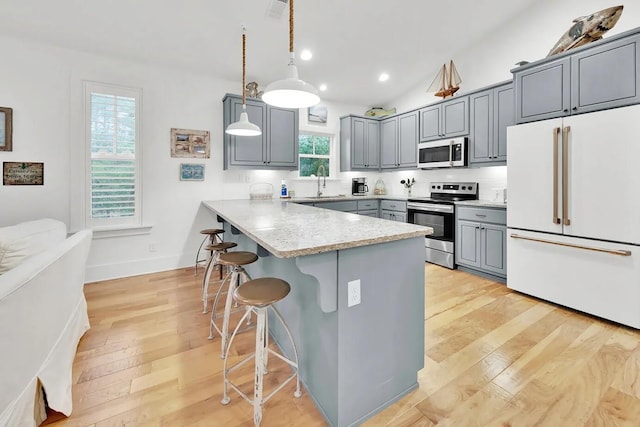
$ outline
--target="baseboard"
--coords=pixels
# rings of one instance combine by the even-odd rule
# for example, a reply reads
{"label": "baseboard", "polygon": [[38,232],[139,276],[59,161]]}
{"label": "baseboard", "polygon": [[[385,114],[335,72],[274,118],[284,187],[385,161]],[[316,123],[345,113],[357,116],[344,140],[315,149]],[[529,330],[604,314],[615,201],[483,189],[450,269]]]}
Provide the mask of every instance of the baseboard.
{"label": "baseboard", "polygon": [[465,272],[483,277],[498,282],[502,283],[506,283],[506,278],[499,276],[494,275],[483,271],[476,270],[472,268],[466,267],[461,265],[457,265],[457,269]]}
{"label": "baseboard", "polygon": [[87,265],[85,281],[87,283],[126,277],[171,270],[187,267],[194,264],[186,264],[180,261],[183,257],[177,255],[171,256],[143,259],[127,262],[96,265]]}

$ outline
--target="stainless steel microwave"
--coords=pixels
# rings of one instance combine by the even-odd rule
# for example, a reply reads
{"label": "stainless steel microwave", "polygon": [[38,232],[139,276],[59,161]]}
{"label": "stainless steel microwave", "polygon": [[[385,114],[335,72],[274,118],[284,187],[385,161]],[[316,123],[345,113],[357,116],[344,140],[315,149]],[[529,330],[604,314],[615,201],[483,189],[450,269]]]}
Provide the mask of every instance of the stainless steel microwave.
{"label": "stainless steel microwave", "polygon": [[467,137],[460,137],[449,139],[418,143],[418,168],[432,168],[455,167],[467,166]]}

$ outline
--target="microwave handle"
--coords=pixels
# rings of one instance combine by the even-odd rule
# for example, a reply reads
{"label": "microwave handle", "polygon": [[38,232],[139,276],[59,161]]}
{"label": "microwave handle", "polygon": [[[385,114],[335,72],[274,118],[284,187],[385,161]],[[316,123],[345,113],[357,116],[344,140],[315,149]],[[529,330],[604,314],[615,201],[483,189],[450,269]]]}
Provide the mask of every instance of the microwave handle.
{"label": "microwave handle", "polygon": [[449,143],[449,162],[451,167],[453,167],[453,140],[450,140]]}

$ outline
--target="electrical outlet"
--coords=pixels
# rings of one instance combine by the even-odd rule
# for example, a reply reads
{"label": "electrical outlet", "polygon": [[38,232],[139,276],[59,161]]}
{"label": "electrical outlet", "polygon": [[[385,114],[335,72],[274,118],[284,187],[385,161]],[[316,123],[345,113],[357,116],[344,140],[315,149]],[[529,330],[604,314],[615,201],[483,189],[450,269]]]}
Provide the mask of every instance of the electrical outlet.
{"label": "electrical outlet", "polygon": [[361,289],[360,285],[361,285],[360,279],[348,282],[348,307],[352,307],[361,303]]}
{"label": "electrical outlet", "polygon": [[149,242],[149,252],[155,252],[157,251],[156,244],[155,242],[151,242],[150,244]]}

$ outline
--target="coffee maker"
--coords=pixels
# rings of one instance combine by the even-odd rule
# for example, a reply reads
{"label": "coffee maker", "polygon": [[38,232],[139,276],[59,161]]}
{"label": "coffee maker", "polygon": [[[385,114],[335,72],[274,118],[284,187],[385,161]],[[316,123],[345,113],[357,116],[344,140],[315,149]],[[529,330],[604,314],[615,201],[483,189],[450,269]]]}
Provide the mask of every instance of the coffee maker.
{"label": "coffee maker", "polygon": [[367,194],[368,190],[367,182],[367,178],[363,177],[359,177],[361,178],[353,178],[352,181],[352,195],[357,196],[364,196]]}

